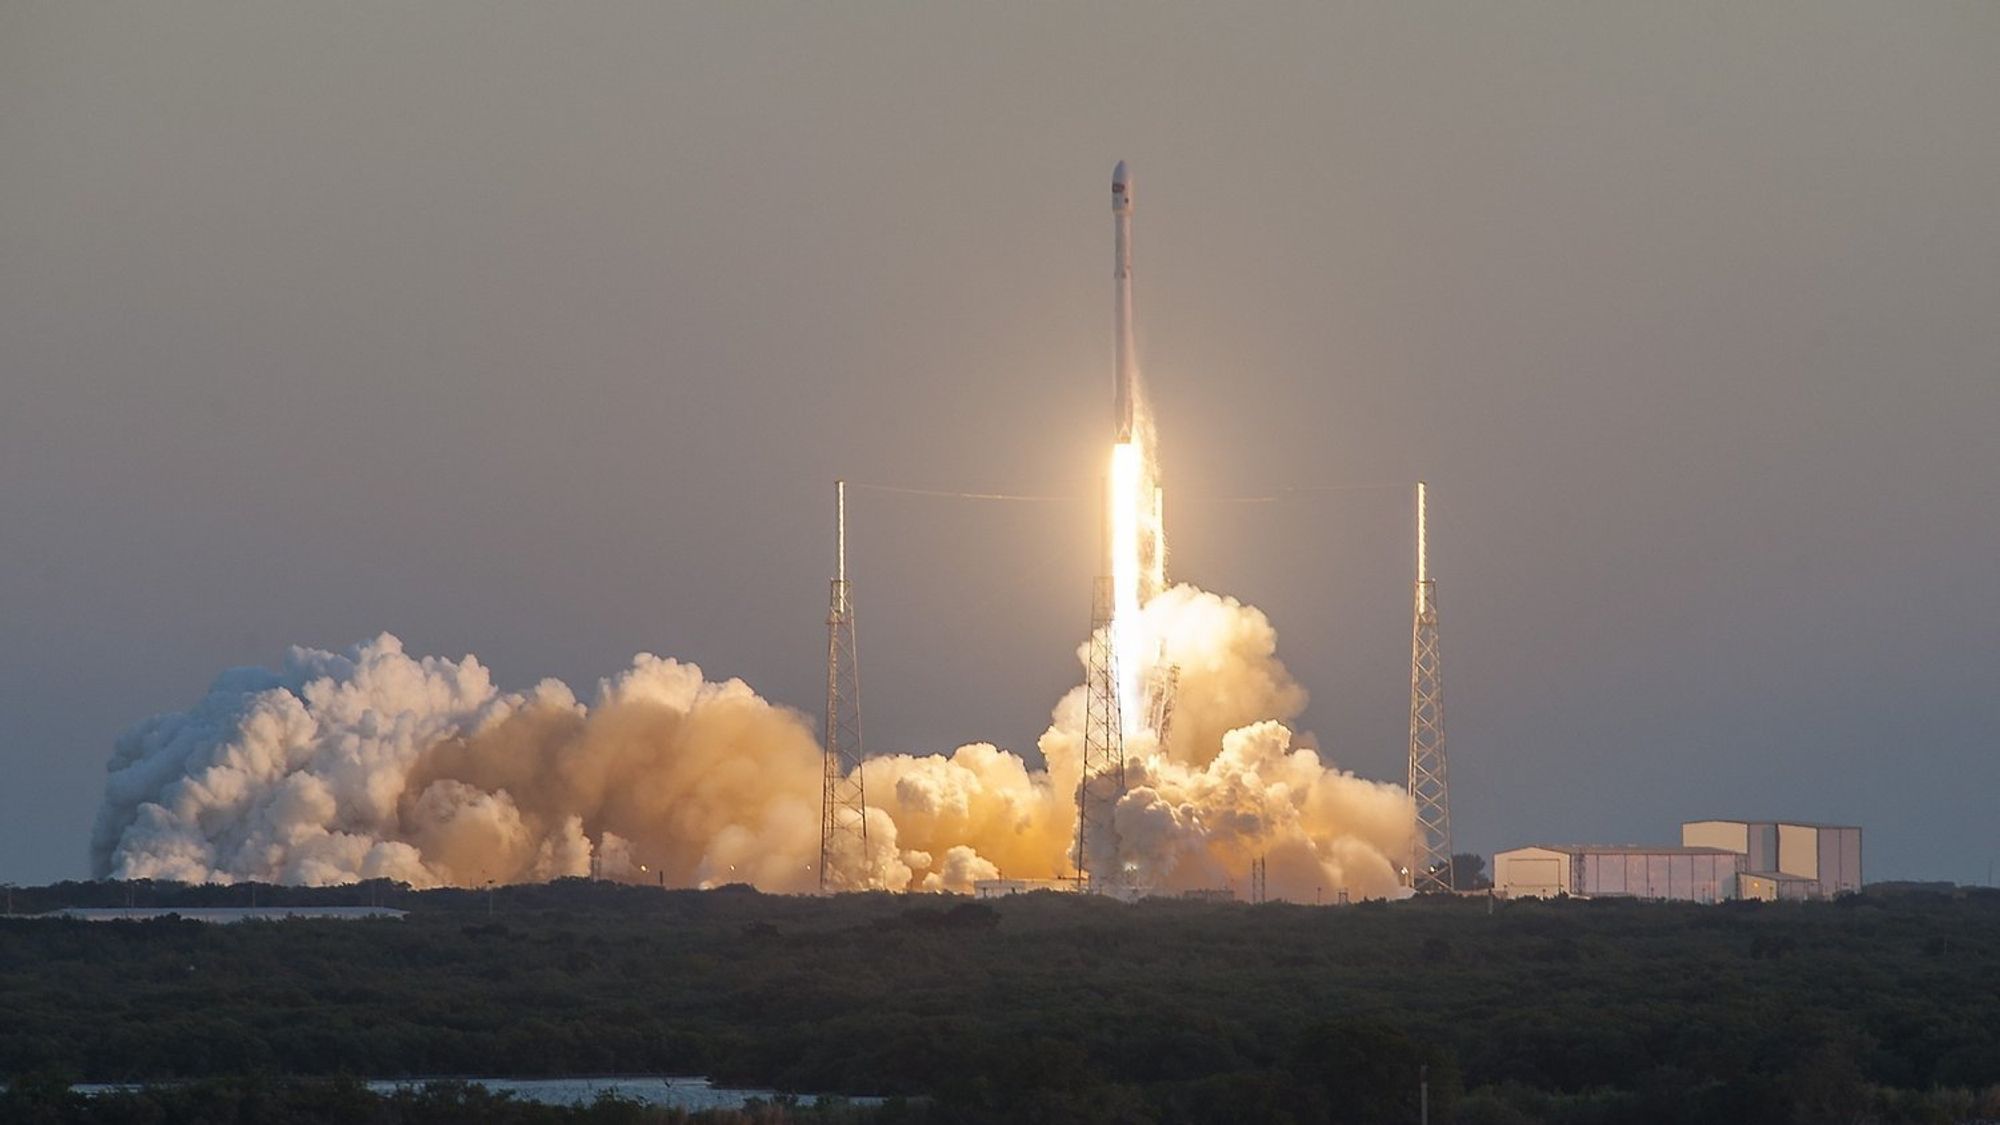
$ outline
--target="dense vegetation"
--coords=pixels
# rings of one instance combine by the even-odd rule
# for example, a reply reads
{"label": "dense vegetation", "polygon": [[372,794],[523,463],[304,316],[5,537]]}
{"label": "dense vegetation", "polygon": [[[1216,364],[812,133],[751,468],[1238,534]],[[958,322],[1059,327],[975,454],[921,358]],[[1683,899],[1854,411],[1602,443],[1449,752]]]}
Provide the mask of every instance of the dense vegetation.
{"label": "dense vegetation", "polygon": [[1332,908],[1033,895],[993,902],[879,895],[819,899],[566,883],[485,893],[369,886],[322,891],[94,884],[16,892],[16,910],[66,905],[229,905],[374,901],[412,911],[405,921],[258,923],[218,927],[177,920],[115,924],[0,918],[0,1074],[114,1081],[235,1075],[691,1074],[803,1092],[924,1095],[884,1115],[927,1120],[1415,1120],[1419,1074],[1428,1073],[1434,1120],[1464,1122],[1950,1120],[2000,1117],[2000,893],[1870,893],[1827,904],[1498,903],[1458,898]]}

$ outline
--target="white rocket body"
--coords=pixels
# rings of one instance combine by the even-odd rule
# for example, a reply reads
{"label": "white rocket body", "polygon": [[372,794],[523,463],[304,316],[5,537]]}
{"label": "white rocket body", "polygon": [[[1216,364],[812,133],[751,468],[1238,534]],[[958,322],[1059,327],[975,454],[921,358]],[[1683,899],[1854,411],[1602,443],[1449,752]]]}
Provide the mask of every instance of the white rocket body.
{"label": "white rocket body", "polygon": [[1112,187],[1112,208],[1114,217],[1115,343],[1114,420],[1117,442],[1132,442],[1135,430],[1137,362],[1133,330],[1131,219],[1133,208],[1132,183],[1125,163],[1121,160],[1114,169]]}

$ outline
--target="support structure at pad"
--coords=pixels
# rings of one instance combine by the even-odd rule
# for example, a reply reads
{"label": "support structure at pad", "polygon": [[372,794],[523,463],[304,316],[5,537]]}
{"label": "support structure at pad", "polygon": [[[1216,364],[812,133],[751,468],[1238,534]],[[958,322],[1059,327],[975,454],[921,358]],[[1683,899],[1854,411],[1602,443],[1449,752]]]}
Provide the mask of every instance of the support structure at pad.
{"label": "support structure at pad", "polygon": [[1077,837],[1074,857],[1079,891],[1103,893],[1123,886],[1124,874],[1113,816],[1116,805],[1125,792],[1123,723],[1118,676],[1118,659],[1112,622],[1115,605],[1114,580],[1107,576],[1096,579],[1093,592],[1092,627],[1089,642],[1081,774],[1077,795]]}
{"label": "support structure at pad", "polygon": [[1436,585],[1428,571],[1427,510],[1427,485],[1417,483],[1417,576],[1414,593],[1408,791],[1416,809],[1417,831],[1408,877],[1417,892],[1447,892],[1453,889],[1452,856],[1447,757],[1444,726]]}
{"label": "support structure at pad", "polygon": [[823,750],[823,792],[818,883],[821,892],[867,889],[868,834],[864,787],[861,769],[862,751],[859,679],[850,584],[847,579],[845,544],[845,481],[836,482],[836,577],[831,581],[828,618],[827,685]]}
{"label": "support structure at pad", "polygon": [[1153,732],[1155,743],[1160,753],[1165,753],[1171,729],[1181,669],[1179,665],[1166,662],[1163,651],[1150,679],[1148,690],[1149,717],[1148,728]]}

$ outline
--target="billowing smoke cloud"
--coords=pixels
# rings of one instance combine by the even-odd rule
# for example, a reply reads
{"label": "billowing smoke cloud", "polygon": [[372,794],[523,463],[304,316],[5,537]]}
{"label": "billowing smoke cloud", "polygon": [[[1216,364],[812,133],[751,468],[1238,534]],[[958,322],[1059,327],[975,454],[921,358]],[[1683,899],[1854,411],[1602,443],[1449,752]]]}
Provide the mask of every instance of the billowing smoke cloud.
{"label": "billowing smoke cloud", "polygon": [[[342,654],[293,648],[280,669],[227,671],[193,709],[148,719],[118,740],[92,842],[93,871],[101,877],[323,884],[383,876],[421,886],[502,883],[590,873],[690,887],[739,881],[777,892],[816,886],[821,762],[811,719],[762,699],[740,681],[708,682],[696,666],[643,654],[585,705],[553,679],[525,693],[501,693],[476,659],[413,658],[387,634]],[[1264,854],[1273,895],[1309,900],[1319,887],[1360,897],[1397,894],[1396,868],[1409,847],[1414,815],[1402,790],[1331,769],[1286,727],[1306,698],[1278,661],[1270,623],[1255,609],[1183,586],[1156,597],[1144,610],[1147,649],[1181,668],[1168,745],[1138,734],[1127,747],[1129,791],[1114,813],[1121,851],[1139,884],[1163,891],[1228,885]],[[1080,687],[1061,700],[1040,743],[1045,769],[985,743],[945,754],[874,756],[863,767],[870,812],[866,882],[891,889],[965,890],[984,877],[1055,878],[1070,872],[1084,699]]]}

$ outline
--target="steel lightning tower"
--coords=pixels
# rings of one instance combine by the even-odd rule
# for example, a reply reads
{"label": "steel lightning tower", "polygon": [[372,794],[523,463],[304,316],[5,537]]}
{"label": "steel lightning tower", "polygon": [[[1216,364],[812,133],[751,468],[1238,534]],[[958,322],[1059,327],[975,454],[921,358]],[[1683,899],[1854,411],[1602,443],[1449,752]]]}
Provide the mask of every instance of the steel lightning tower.
{"label": "steel lightning tower", "polygon": [[1123,871],[1113,819],[1116,804],[1125,792],[1123,724],[1116,649],[1112,623],[1115,601],[1112,578],[1106,576],[1095,579],[1086,683],[1086,705],[1082,755],[1082,771],[1077,793],[1077,831],[1075,859],[1079,891],[1106,891],[1122,885]]}
{"label": "steel lightning tower", "polygon": [[1412,885],[1418,891],[1446,892],[1453,888],[1447,757],[1443,712],[1436,584],[1428,572],[1427,513],[1427,485],[1417,482],[1417,574],[1414,593],[1408,790],[1416,809],[1417,833],[1410,870]]}
{"label": "steel lightning tower", "polygon": [[823,800],[818,874],[820,891],[866,888],[865,869],[868,845],[864,787],[860,768],[862,759],[860,695],[851,591],[846,572],[845,543],[845,481],[836,481],[836,576],[831,581],[828,619],[827,684],[823,752]]}

